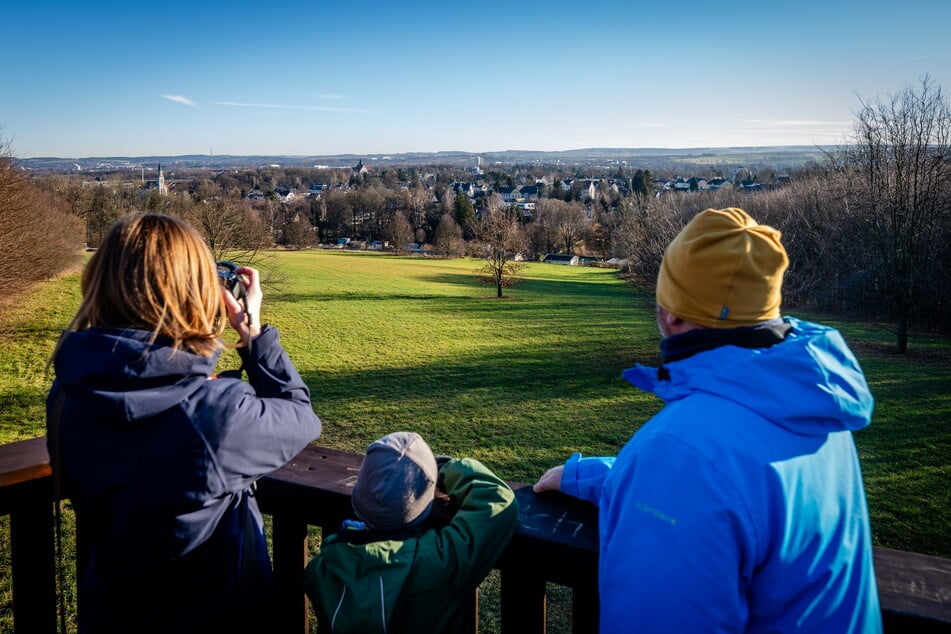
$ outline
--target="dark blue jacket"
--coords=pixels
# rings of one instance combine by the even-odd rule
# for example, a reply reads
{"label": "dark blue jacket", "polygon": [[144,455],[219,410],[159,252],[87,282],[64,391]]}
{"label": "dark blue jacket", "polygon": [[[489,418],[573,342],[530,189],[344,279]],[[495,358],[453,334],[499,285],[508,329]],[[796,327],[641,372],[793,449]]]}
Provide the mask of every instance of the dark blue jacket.
{"label": "dark blue jacket", "polygon": [[249,381],[212,377],[218,356],[204,357],[170,347],[162,337],[150,345],[148,331],[93,329],[70,333],[55,359],[56,378],[48,398],[48,427],[55,424],[57,401],[62,393],[58,448],[54,446],[55,430],[48,429],[51,456],[58,453],[63,492],[76,511],[79,545],[79,623],[81,632],[151,631],[156,632],[241,631],[255,627],[270,598],[271,574],[261,516],[252,492],[253,481],[285,464],[320,434],[321,424],[311,407],[308,389],[281,346],[275,329],[266,326],[249,351],[240,349]]}

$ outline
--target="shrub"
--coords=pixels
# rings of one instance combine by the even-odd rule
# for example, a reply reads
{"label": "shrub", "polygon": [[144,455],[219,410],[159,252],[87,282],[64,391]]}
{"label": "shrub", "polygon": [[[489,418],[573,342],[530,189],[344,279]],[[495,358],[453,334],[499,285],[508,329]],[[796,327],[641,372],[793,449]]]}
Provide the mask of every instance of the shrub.
{"label": "shrub", "polygon": [[32,185],[21,170],[17,169],[7,152],[0,147],[0,304],[6,303],[35,282],[51,278],[61,273],[77,260],[82,244],[83,227],[81,221],[69,211],[67,202],[54,194],[42,191]]}

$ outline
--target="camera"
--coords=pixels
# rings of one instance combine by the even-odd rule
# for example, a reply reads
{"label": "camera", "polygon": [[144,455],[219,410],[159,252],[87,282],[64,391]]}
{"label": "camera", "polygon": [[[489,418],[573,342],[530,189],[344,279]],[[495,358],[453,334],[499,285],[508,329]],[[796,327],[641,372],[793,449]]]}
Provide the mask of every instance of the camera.
{"label": "camera", "polygon": [[240,301],[244,301],[246,294],[246,289],[241,277],[237,272],[238,266],[232,262],[228,261],[217,261],[216,263],[219,280],[224,287],[228,289],[235,298]]}

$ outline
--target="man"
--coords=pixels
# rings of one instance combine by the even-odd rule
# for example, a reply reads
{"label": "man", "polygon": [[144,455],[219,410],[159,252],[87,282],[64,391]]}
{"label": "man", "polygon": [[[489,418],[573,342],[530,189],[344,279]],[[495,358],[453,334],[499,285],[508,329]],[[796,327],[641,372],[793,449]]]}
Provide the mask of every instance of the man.
{"label": "man", "polygon": [[541,476],[534,491],[559,490],[599,505],[600,545],[599,585],[601,632],[881,632],[881,625],[867,507],[859,463],[851,432],[868,426],[874,403],[859,365],[836,329],[780,316],[781,286],[788,259],[776,229],[755,223],[742,209],[732,208],[700,212],[666,248],[657,282],[656,299],[664,365],[658,369],[636,366],[622,375],[640,389],[659,395],[667,405],[638,431],[615,458],[586,458],[578,454]]}

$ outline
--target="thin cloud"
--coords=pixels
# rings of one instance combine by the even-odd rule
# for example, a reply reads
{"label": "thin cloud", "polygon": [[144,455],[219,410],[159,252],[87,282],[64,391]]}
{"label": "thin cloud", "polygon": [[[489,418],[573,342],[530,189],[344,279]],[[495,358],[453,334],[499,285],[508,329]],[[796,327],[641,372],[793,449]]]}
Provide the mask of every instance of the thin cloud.
{"label": "thin cloud", "polygon": [[821,121],[799,120],[773,120],[749,119],[742,122],[751,125],[785,128],[801,127],[805,128],[820,127],[838,127],[849,124],[849,122],[837,121]]}
{"label": "thin cloud", "polygon": [[334,94],[326,94],[324,95],[320,95],[319,97],[320,99],[333,100],[342,100],[343,96],[342,95]]}
{"label": "thin cloud", "polygon": [[362,109],[342,107],[304,106],[301,106],[300,109],[314,111],[338,112],[366,114],[372,111],[367,109]]}
{"label": "thin cloud", "polygon": [[241,102],[214,102],[218,105],[233,107],[259,108],[280,109],[287,109],[287,106],[276,104],[255,103]]}
{"label": "thin cloud", "polygon": [[739,126],[732,131],[738,135],[747,135],[750,140],[766,145],[777,145],[806,143],[813,144],[825,144],[838,142],[848,135],[851,123],[847,121],[795,120],[744,119],[736,121]]}
{"label": "thin cloud", "polygon": [[186,97],[178,95],[173,95],[163,94],[162,97],[170,101],[183,104],[192,107],[197,107],[197,105],[191,100]]}
{"label": "thin cloud", "polygon": [[216,102],[216,105],[231,107],[256,108],[269,109],[298,110],[328,112],[361,113],[365,114],[371,112],[370,110],[342,107],[320,106],[308,106],[281,104],[225,101],[227,102]]}

